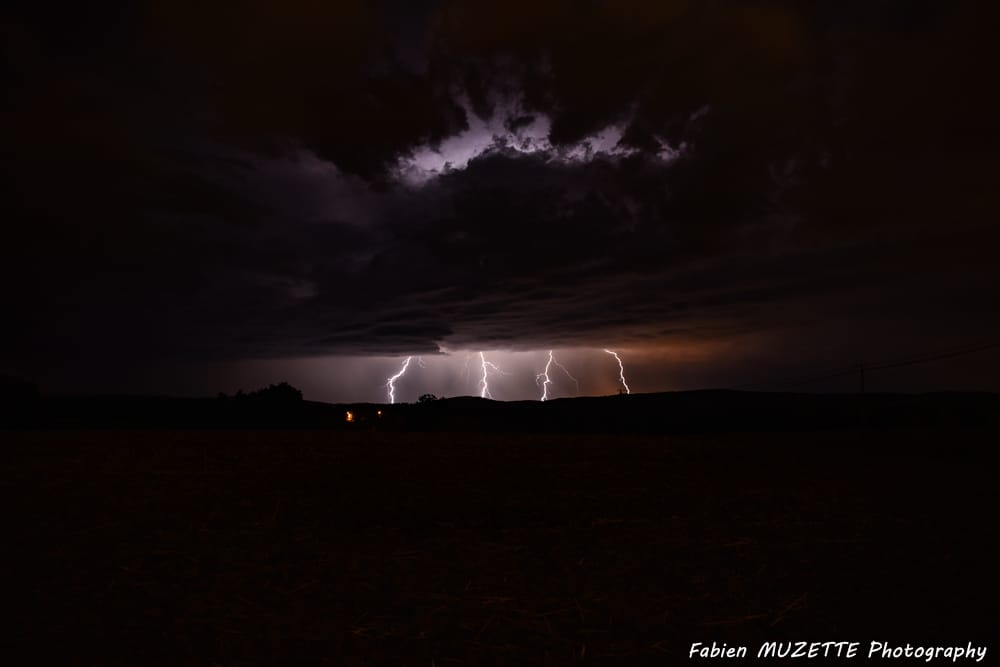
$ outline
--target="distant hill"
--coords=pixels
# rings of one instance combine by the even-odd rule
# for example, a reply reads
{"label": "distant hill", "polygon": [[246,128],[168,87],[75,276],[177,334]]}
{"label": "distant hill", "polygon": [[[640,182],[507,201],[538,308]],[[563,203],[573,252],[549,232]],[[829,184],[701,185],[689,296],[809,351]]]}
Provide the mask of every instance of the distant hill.
{"label": "distant hill", "polygon": [[742,392],[718,390],[557,399],[549,401],[500,402],[471,397],[429,400],[413,404],[331,404],[305,401],[290,388],[278,386],[268,392],[240,396],[196,399],[125,396],[91,397],[40,397],[26,390],[5,400],[0,416],[0,428],[281,428],[443,431],[607,433],[671,433],[753,431],[802,431],[859,428],[971,428],[1000,425],[1000,394],[984,393],[879,394],[805,394]]}
{"label": "distant hill", "polygon": [[10,376],[0,375],[0,401],[8,402],[13,401],[31,401],[36,400],[39,396],[39,392],[37,386],[33,383],[27,380],[21,378]]}

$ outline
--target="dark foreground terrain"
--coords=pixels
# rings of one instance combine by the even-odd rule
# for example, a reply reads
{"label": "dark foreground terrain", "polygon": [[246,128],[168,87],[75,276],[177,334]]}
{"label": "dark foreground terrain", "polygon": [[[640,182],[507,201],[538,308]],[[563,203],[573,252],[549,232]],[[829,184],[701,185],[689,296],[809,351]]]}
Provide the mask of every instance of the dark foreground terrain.
{"label": "dark foreground terrain", "polygon": [[900,640],[922,645],[987,641],[1000,623],[996,569],[1000,560],[994,434],[983,430],[845,430],[821,433],[661,435],[561,435],[306,431],[66,431],[4,432],[2,482],[6,488],[5,575],[4,663],[120,663],[320,663],[339,665],[684,664],[692,641],[756,645],[765,640]]}

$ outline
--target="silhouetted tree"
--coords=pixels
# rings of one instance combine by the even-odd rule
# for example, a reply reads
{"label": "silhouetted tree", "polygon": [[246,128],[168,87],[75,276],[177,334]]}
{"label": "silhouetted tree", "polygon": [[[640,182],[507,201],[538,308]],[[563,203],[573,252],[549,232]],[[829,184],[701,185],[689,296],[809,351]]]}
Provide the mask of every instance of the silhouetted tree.
{"label": "silhouetted tree", "polygon": [[[263,402],[271,404],[285,404],[298,403],[303,400],[302,392],[298,389],[286,382],[282,382],[278,384],[270,384],[269,386],[247,393],[241,389],[236,393],[234,398],[240,401],[248,401]],[[223,399],[229,398],[224,394],[220,394],[218,398]]]}
{"label": "silhouetted tree", "polygon": [[433,402],[439,399],[433,394],[428,393],[421,395],[418,399],[418,403],[426,403]]}

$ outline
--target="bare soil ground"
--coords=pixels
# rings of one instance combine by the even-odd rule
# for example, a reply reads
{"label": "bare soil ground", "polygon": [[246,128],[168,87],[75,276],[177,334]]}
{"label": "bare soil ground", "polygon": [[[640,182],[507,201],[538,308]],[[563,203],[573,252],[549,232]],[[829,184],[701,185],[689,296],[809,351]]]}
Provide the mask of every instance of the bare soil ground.
{"label": "bare soil ground", "polygon": [[756,645],[765,640],[960,642],[992,637],[1000,619],[996,570],[1000,559],[994,432],[847,432],[680,436],[603,436],[240,431],[57,431],[3,433],[1,482],[6,492],[6,618],[2,632],[4,655],[25,654],[35,662],[253,664],[263,662],[356,665],[678,664],[693,641]]}

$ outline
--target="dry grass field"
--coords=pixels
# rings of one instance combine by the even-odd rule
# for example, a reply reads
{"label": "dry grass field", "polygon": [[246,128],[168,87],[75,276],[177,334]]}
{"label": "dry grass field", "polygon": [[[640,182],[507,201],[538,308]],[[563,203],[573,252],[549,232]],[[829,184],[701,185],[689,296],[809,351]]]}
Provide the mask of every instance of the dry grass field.
{"label": "dry grass field", "polygon": [[753,644],[765,640],[883,640],[964,642],[989,637],[1000,621],[996,569],[1000,559],[994,438],[989,432],[851,432],[678,436],[604,436],[262,431],[30,431],[4,433],[2,476],[7,508],[5,547],[8,616],[3,633],[5,655],[27,654],[33,662],[250,664],[265,662],[352,665],[678,664],[693,641]]}

